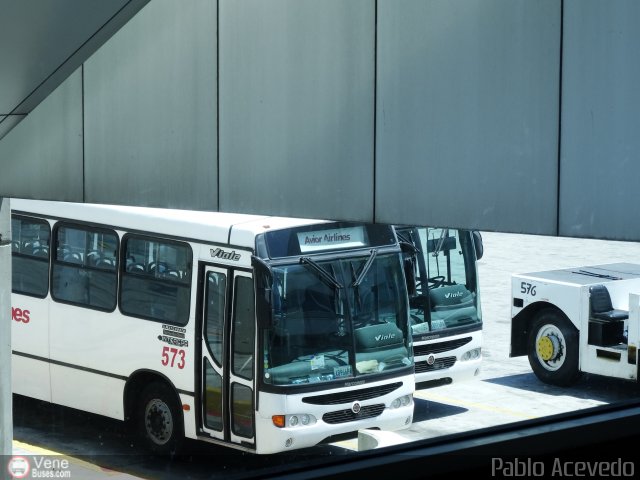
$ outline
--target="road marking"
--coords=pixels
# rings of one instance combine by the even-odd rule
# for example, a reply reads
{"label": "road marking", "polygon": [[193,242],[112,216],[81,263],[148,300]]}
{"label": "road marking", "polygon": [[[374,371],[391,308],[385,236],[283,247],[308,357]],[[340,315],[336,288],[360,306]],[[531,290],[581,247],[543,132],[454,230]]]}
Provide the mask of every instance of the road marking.
{"label": "road marking", "polygon": [[33,453],[43,455],[66,456],[59,452],[48,450],[43,448],[28,444],[15,440],[13,440],[13,447],[25,450],[29,453]]}
{"label": "road marking", "polygon": [[335,446],[349,450],[358,451],[358,438],[354,438],[356,439],[349,439],[336,442],[332,443],[331,445]]}

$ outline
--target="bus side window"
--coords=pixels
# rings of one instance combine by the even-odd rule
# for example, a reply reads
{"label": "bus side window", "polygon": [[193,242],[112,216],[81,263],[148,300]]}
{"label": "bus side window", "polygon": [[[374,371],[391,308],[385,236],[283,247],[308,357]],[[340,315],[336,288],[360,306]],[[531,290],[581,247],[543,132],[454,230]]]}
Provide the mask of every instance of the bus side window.
{"label": "bus side window", "polygon": [[94,228],[81,225],[69,225],[62,223],[57,225],[54,231],[54,237],[56,244],[56,252],[53,259],[52,290],[52,297],[58,301],[106,311],[115,310],[116,302],[117,273],[115,260],[118,247],[118,237],[114,231],[100,228]]}
{"label": "bus side window", "polygon": [[233,331],[233,373],[243,378],[251,380],[254,374],[253,363],[253,355],[255,340],[255,322],[254,301],[253,280],[249,277],[237,276],[235,280]]}
{"label": "bus side window", "polygon": [[205,318],[206,318],[206,325],[205,332],[207,343],[211,351],[211,355],[218,366],[222,366],[223,362],[223,333],[226,304],[226,275],[216,272],[209,272],[207,276],[207,298]]}
{"label": "bus side window", "polygon": [[189,244],[152,237],[128,234],[123,238],[123,266],[121,270],[120,299],[120,309],[124,314],[136,317],[182,325],[188,323],[190,302],[192,250]]}
{"label": "bus side window", "polygon": [[12,237],[12,292],[43,298],[47,295],[49,287],[49,264],[50,230],[49,225],[46,221],[23,217],[14,216],[11,221]]}

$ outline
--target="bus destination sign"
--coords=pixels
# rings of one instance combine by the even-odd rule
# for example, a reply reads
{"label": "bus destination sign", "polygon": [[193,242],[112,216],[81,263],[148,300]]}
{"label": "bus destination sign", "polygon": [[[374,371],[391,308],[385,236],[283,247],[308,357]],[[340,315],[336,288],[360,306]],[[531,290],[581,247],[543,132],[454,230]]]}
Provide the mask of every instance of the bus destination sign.
{"label": "bus destination sign", "polygon": [[365,238],[365,230],[363,226],[353,226],[353,227],[325,230],[298,232],[297,235],[301,253],[311,252],[339,248],[352,248],[363,247],[367,245]]}

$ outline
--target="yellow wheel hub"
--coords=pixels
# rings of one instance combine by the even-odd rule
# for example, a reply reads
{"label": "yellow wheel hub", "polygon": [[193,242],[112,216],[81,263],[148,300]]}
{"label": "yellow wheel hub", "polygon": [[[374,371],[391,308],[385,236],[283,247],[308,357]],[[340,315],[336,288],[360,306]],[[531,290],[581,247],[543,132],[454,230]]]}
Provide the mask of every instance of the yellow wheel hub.
{"label": "yellow wheel hub", "polygon": [[543,336],[538,340],[537,345],[537,351],[539,356],[542,360],[547,361],[551,360],[554,356],[554,345],[552,340],[547,336]]}

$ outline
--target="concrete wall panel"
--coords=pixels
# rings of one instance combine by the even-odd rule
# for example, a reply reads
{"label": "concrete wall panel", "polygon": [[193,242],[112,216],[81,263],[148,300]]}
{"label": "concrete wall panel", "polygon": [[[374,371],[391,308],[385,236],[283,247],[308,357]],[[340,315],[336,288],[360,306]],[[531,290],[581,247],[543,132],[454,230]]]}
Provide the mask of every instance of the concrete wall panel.
{"label": "concrete wall panel", "polygon": [[[60,70],[66,70],[65,78],[79,68],[80,62],[68,69],[66,65],[71,57],[103,27],[119,11],[128,4],[128,0],[32,0],[27,2],[17,1],[4,1],[0,3],[0,16],[3,20],[0,31],[0,65],[2,69],[8,68],[12,71],[0,75],[0,113],[28,114],[31,110],[31,103],[25,101],[45,85],[50,86],[50,78],[57,75]],[[51,93],[54,87],[46,88],[46,94]]]}
{"label": "concrete wall panel", "polygon": [[379,0],[378,4],[376,221],[401,222],[545,234],[556,234],[559,63],[561,14],[559,1],[553,0],[533,2],[526,0]]}
{"label": "concrete wall panel", "polygon": [[560,235],[640,241],[640,211],[636,206],[640,204],[640,189],[637,182],[640,177],[640,135],[638,126],[640,122],[640,64],[638,60],[638,46],[640,42],[640,3],[633,0],[618,0],[614,2],[603,2],[595,0],[566,0],[564,10],[565,25],[564,32],[560,203]]}
{"label": "concrete wall panel", "polygon": [[320,2],[313,0],[250,0],[241,2],[221,0],[220,9],[220,210],[254,213],[275,213],[294,216],[373,220],[373,148],[375,3],[370,0],[331,0]]}
{"label": "concrete wall panel", "polygon": [[66,201],[82,201],[83,197],[82,77],[81,70],[77,70],[33,111],[4,137],[0,143],[0,196],[48,199],[54,199]]}
{"label": "concrete wall panel", "polygon": [[153,0],[15,128],[2,130],[13,119],[5,118],[0,127],[0,195],[359,220],[456,226],[501,231],[640,241],[634,204],[640,201],[635,182],[640,166],[634,159],[640,147],[638,134],[640,65],[634,61],[640,37],[640,6],[633,0],[606,2],[595,0],[353,0],[191,1]]}
{"label": "concrete wall panel", "polygon": [[22,120],[27,116],[25,115],[0,115],[0,140],[13,128]]}
{"label": "concrete wall panel", "polygon": [[217,206],[216,65],[216,3],[208,0],[191,0],[184,2],[169,0],[155,0],[147,5],[107,43],[85,63],[86,201],[94,202],[145,205],[216,210]]}

